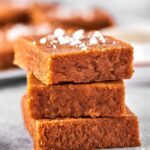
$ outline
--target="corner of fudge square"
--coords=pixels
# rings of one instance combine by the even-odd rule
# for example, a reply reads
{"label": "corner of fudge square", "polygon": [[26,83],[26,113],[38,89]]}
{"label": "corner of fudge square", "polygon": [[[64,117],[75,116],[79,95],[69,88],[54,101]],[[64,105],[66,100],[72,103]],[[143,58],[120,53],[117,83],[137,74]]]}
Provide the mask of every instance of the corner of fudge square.
{"label": "corner of fudge square", "polygon": [[110,36],[104,35],[99,31],[95,31],[87,32],[81,29],[74,31],[69,31],[69,32],[59,28],[57,28],[50,34],[42,36],[35,36],[23,38],[19,39],[15,46],[15,58],[14,63],[20,67],[24,69],[33,73],[35,77],[43,83],[47,85],[51,84],[70,83],[84,83],[105,81],[109,81],[127,79],[131,78],[133,73],[133,47],[127,43]]}

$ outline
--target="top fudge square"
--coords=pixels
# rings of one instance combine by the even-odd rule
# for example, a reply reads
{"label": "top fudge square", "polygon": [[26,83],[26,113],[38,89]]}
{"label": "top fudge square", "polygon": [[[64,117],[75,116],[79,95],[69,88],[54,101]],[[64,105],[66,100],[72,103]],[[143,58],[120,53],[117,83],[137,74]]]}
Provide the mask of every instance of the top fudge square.
{"label": "top fudge square", "polygon": [[115,80],[126,79],[132,78],[133,70],[133,49],[131,45],[109,36],[103,35],[98,31],[85,32],[85,31],[81,29],[73,32],[68,32],[59,28],[54,30],[54,32],[48,35],[43,36],[29,37],[19,39],[15,46],[15,58],[14,63],[24,69],[33,73],[37,79],[47,85],[51,84],[70,83],[84,83]]}

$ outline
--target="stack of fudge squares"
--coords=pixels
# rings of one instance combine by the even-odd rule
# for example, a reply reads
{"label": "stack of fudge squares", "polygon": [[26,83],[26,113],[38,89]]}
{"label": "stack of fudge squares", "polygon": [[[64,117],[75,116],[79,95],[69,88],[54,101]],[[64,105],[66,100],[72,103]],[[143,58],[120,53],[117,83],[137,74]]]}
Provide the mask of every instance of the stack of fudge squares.
{"label": "stack of fudge squares", "polygon": [[22,108],[25,125],[33,138],[35,150],[64,149],[92,149],[105,148],[128,147],[136,147],[140,145],[138,121],[137,117],[129,109],[125,104],[125,86],[123,80],[131,78],[133,73],[133,48],[128,44],[112,37],[103,35],[98,31],[94,31],[86,32],[80,29],[75,31],[69,32],[59,28],[53,31],[53,33],[42,36],[32,36],[24,38],[20,38],[16,44],[15,49],[15,64],[23,68],[27,71],[27,92],[22,99]]}

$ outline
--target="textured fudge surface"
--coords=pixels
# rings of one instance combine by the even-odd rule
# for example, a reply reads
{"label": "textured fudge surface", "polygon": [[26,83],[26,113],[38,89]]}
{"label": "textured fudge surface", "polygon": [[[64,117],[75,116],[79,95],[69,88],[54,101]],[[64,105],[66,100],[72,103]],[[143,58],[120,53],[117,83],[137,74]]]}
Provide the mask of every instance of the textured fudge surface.
{"label": "textured fudge surface", "polygon": [[76,118],[56,119],[48,119],[34,120],[34,119],[30,117],[26,98],[24,97],[22,101],[22,105],[23,113],[25,124],[27,128],[33,137],[35,150],[61,149],[96,149],[100,148],[123,147],[132,147],[139,146],[140,144],[139,135],[138,122],[137,118],[133,113],[129,112],[127,112],[126,116],[122,117],[102,118],[82,118],[74,119]]}
{"label": "textured fudge surface", "polygon": [[34,5],[31,12],[32,20],[36,23],[40,23],[44,21],[49,21],[53,26],[68,29],[77,29],[82,28],[88,30],[94,30],[112,26],[113,24],[114,26],[114,21],[112,17],[106,12],[105,11],[100,9],[101,8],[89,7],[71,7],[66,5],[56,4],[43,5],[45,4],[41,5]]}
{"label": "textured fudge surface", "polygon": [[125,113],[125,104],[124,100],[125,94],[125,89],[123,81],[103,82],[98,83],[82,84],[72,84],[50,85],[45,85],[43,84],[38,80],[30,73],[29,73],[27,78],[28,82],[27,84],[28,88],[27,87],[28,104],[30,108],[30,112],[32,117],[36,119],[50,118],[61,117],[85,117],[89,116],[94,117],[103,116],[123,116]]}
{"label": "textured fudge surface", "polygon": [[130,45],[116,39],[108,36],[104,36],[98,31],[89,32],[85,33],[84,30],[78,30],[69,35],[65,34],[65,31],[61,29],[56,29],[53,34],[48,35],[43,37],[33,37],[23,38],[19,39],[15,47],[15,64],[33,73],[37,79],[41,81],[46,84],[55,84],[67,82],[82,83],[102,81],[113,80],[126,79],[131,78],[133,71],[132,63],[133,59],[133,49]]}
{"label": "textured fudge surface", "polygon": [[50,33],[52,29],[50,25],[47,23],[41,23],[43,24],[36,25],[32,25],[18,24],[10,25],[3,27],[0,28],[0,70],[6,69],[9,68],[14,67],[13,63],[14,55],[14,44],[18,38],[22,36],[33,35],[38,35]]}

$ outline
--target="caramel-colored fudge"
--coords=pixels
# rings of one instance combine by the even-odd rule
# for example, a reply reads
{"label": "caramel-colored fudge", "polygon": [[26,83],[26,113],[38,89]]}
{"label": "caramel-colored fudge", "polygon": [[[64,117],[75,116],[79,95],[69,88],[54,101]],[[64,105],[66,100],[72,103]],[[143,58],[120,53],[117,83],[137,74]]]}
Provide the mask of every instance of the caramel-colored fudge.
{"label": "caramel-colored fudge", "polygon": [[53,34],[42,37],[35,36],[37,37],[20,38],[15,46],[15,59],[14,63],[24,69],[28,71],[33,73],[37,79],[48,85],[50,84],[67,83],[65,82],[78,83],[85,83],[102,81],[115,80],[126,79],[131,78],[133,71],[132,60],[133,62],[133,49],[130,45],[126,43],[109,36],[102,35],[99,31],[87,32],[87,33],[82,30],[78,30],[74,32],[70,35],[65,34],[65,31],[61,29],[56,29]]}
{"label": "caramel-colored fudge", "polygon": [[51,26],[47,23],[42,23],[44,24],[35,25],[29,24],[31,25],[19,24],[10,25],[3,27],[1,27],[0,30],[0,70],[2,70],[14,67],[13,63],[14,55],[14,44],[18,38],[22,36],[33,35],[38,35],[50,33],[52,29],[51,30]]}
{"label": "caramel-colored fudge", "polygon": [[38,119],[48,118],[65,117],[85,117],[92,116],[90,117],[109,116],[123,116],[125,113],[125,104],[124,100],[125,94],[125,89],[123,81],[105,82],[98,83],[82,84],[72,84],[50,85],[44,85],[31,74],[28,74],[27,80],[28,80],[27,88],[27,92],[29,107],[30,114],[33,118]]}
{"label": "caramel-colored fudge", "polygon": [[10,45],[11,46],[7,45],[0,45],[0,70],[4,70],[9,68],[13,68],[14,67],[13,62],[14,54],[12,50],[12,46]]}
{"label": "caramel-colored fudge", "polygon": [[0,70],[3,70],[14,67],[13,63],[14,55],[12,48],[13,47],[12,43],[9,43],[9,45],[7,41],[6,43],[5,33],[4,29],[0,29]]}
{"label": "caramel-colored fudge", "polygon": [[28,23],[32,20],[31,19],[29,12],[29,8],[28,8],[24,6],[24,8],[22,5],[22,7],[18,5],[13,5],[9,3],[4,3],[6,4],[1,4],[0,7],[0,26],[2,26],[13,23]]}
{"label": "caramel-colored fudge", "polygon": [[133,113],[129,112],[126,113],[126,116],[122,117],[114,118],[116,117],[108,118],[79,118],[77,119],[73,118],[47,119],[34,120],[29,114],[29,111],[27,101],[25,97],[24,97],[22,102],[22,106],[25,125],[33,137],[34,145],[35,150],[61,149],[73,149],[71,150],[80,149],[88,149],[86,150],[93,149],[104,148],[131,147],[135,147],[140,145],[139,132],[138,122],[137,118]]}
{"label": "caramel-colored fudge", "polygon": [[79,29],[81,28],[87,30],[95,30],[104,28],[112,26],[115,24],[113,19],[112,16],[105,11],[99,8],[95,7],[74,7],[70,7],[70,6],[53,3],[53,4],[39,5],[37,4],[32,7],[31,14],[32,19],[34,23],[40,23],[44,21],[49,21],[49,23],[57,28],[58,27],[60,27],[66,29]]}

